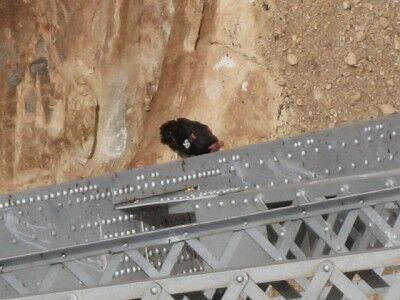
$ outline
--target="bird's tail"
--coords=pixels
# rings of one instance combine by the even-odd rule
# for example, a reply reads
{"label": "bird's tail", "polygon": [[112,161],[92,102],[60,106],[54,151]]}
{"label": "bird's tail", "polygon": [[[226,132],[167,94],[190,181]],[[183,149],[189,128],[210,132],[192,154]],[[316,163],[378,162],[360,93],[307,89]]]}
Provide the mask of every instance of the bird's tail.
{"label": "bird's tail", "polygon": [[178,125],[177,121],[173,120],[171,120],[161,125],[163,126],[160,127],[161,142],[168,145],[172,148],[176,148],[176,143],[177,143],[175,138],[177,130],[178,130]]}

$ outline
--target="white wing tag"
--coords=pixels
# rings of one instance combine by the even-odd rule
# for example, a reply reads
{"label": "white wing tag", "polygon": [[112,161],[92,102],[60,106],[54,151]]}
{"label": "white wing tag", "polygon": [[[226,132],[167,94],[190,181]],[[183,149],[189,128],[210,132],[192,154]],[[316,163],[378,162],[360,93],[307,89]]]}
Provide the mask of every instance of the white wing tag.
{"label": "white wing tag", "polygon": [[183,145],[187,150],[190,146],[191,145],[188,139],[185,139]]}

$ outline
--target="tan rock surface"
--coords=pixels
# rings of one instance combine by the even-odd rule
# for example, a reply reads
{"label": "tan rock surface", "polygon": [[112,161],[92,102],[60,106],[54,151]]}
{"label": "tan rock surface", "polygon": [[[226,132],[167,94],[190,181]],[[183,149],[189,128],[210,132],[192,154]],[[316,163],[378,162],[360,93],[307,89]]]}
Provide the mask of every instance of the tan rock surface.
{"label": "tan rock surface", "polygon": [[[381,115],[382,104],[396,112],[399,106],[399,62],[400,3],[394,0],[347,1],[255,0],[148,0],[144,1],[60,0],[2,0],[0,4],[0,174],[0,191],[4,192],[149,164],[164,162],[175,159],[175,155],[159,142],[159,125],[168,119],[183,116],[207,123],[226,144],[227,149],[275,138],[334,126]],[[356,68],[350,67],[345,59],[350,51],[356,55]],[[296,64],[288,62],[288,57],[296,57]],[[43,57],[47,63],[43,68]]]}

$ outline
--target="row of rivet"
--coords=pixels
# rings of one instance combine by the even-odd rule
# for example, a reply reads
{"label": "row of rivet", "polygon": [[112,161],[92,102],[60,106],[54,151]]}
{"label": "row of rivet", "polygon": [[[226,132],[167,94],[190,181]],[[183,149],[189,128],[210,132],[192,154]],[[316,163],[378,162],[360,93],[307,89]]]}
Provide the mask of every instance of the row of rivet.
{"label": "row of rivet", "polygon": [[99,222],[97,221],[95,221],[94,223],[93,221],[93,225],[89,222],[85,224],[82,223],[80,227],[82,229],[88,228],[89,229],[93,226],[93,227],[97,227],[99,226]]}
{"label": "row of rivet", "polygon": [[[302,142],[300,141],[296,141],[298,142],[294,142],[294,147],[297,148],[302,146]],[[310,145],[314,143],[314,139],[310,138],[312,139],[307,139],[306,142],[307,145]],[[371,127],[365,127],[364,130],[366,132],[371,131]],[[378,129],[383,129],[383,125],[381,124],[375,126]],[[393,136],[396,136],[396,131],[394,131],[390,134]],[[342,147],[345,147],[347,143],[343,142],[341,144]],[[358,140],[356,139],[354,139],[354,144],[358,144]],[[328,145],[328,149],[331,150],[332,150],[332,145]],[[315,148],[315,152],[319,152],[319,148]],[[380,138],[382,138],[385,136],[382,134],[380,134]],[[368,141],[371,141],[371,137],[368,137]]]}
{"label": "row of rivet", "polygon": [[[252,202],[248,200],[250,199],[245,198],[245,199],[238,201],[237,201],[233,199],[229,201],[230,205],[235,206],[236,204],[240,204],[242,203],[246,205]],[[225,202],[223,201],[219,201],[218,204],[219,207],[221,207],[225,205]],[[200,209],[200,207],[201,207],[199,203],[197,203],[193,205],[195,209]],[[259,201],[260,200],[256,197],[252,199],[253,204],[254,203],[258,203]],[[206,205],[207,208],[211,208],[213,205],[213,203],[209,202]]]}
{"label": "row of rivet", "polygon": [[166,247],[164,247],[160,250],[159,248],[148,249],[147,251],[147,255],[150,257],[152,257],[154,255],[159,256],[157,255],[165,254],[163,255],[167,254],[168,250]]}
{"label": "row of rivet", "polygon": [[[307,153],[307,151],[305,150],[301,150],[301,156],[305,156]],[[327,145],[327,146],[329,150],[333,150],[333,146],[330,144]],[[293,154],[291,153],[287,153],[287,158],[292,158]],[[319,153],[320,149],[317,147],[313,150],[317,153]],[[344,142],[342,142],[341,145],[344,149],[346,147],[346,143]],[[354,144],[358,144],[359,142],[356,138],[354,141]],[[264,163],[261,159],[260,161],[260,165],[262,165]],[[275,157],[274,156],[274,161],[278,161],[279,160]],[[379,137],[383,138],[384,136],[382,135]],[[370,138],[369,141],[371,140]],[[295,144],[297,144],[296,142]]]}
{"label": "row of rivet", "polygon": [[[170,179],[166,179],[160,180],[160,186],[169,185],[170,183],[175,184],[178,182],[183,182],[189,180],[205,177],[213,176],[222,174],[220,173],[222,172],[218,169],[213,170],[215,169],[207,171],[199,172],[196,174],[183,175],[178,177],[174,177]],[[113,191],[113,196],[121,195],[129,193],[133,193],[135,191],[134,187],[133,187],[129,185],[124,188],[122,188]],[[153,181],[150,184],[146,183],[142,184],[144,185],[137,185],[135,190],[139,191],[143,189],[146,189],[150,187],[155,188],[157,184]]]}
{"label": "row of rivet", "polygon": [[[299,142],[294,142],[294,147],[296,148],[301,147],[302,144],[301,141],[297,141]],[[309,139],[305,141],[307,145],[310,145],[314,143],[314,139]],[[355,138],[354,140],[354,144],[356,145],[359,144],[359,140]],[[330,144],[327,145],[328,149],[331,150],[333,149],[333,146]],[[346,146],[346,142],[342,142],[341,145],[344,149]],[[396,136],[396,131],[392,131],[391,136]],[[385,136],[382,132],[379,136],[380,138],[384,138]],[[367,139],[369,142],[373,139],[369,136],[368,135]],[[319,152],[319,148],[317,146],[314,150],[318,153]],[[304,156],[306,152],[304,150],[301,152],[303,156]],[[289,159],[291,155],[289,153]],[[276,161],[275,158],[274,160]],[[367,129],[366,131],[368,131]]]}
{"label": "row of rivet", "polygon": [[97,189],[97,185],[86,185],[82,187],[70,188],[69,191],[65,190],[61,192],[51,193],[45,194],[41,196],[39,195],[35,197],[24,198],[15,200],[11,199],[10,202],[0,203],[0,209],[5,208],[12,206],[18,206],[23,205],[28,203],[32,203],[36,201],[38,202],[42,201],[46,201],[50,199],[54,199],[63,196],[71,195],[79,193],[83,193],[88,191],[95,190]]}
{"label": "row of rivet", "polygon": [[221,158],[217,161],[220,163],[226,163],[226,158],[222,157],[224,158]]}
{"label": "row of rivet", "polygon": [[[121,188],[117,190],[113,190],[113,194],[114,196],[126,194],[131,193],[133,193],[135,190],[133,186],[127,185],[129,186],[127,186],[123,188]],[[140,190],[141,188],[141,187],[139,184],[137,187],[137,190]],[[147,188],[147,183],[146,186]]]}
{"label": "row of rivet", "polygon": [[[75,200],[77,204],[82,203],[86,203],[87,201],[91,201],[108,198],[111,197],[111,192],[101,192],[103,193],[98,193],[95,195],[83,196],[82,198],[78,197],[77,196],[76,200]],[[71,200],[68,200],[67,204],[70,205],[72,204]]]}
{"label": "row of rivet", "polygon": [[[10,202],[0,203],[0,209],[9,207],[22,205],[27,203],[40,202],[44,200],[52,199],[55,197],[51,193],[49,198],[46,194],[44,197],[38,196],[35,198],[31,197],[28,199],[23,198],[23,199]],[[110,191],[106,192],[104,192],[85,196],[76,198],[75,201],[77,204],[95,200],[103,199],[109,197],[112,195]],[[70,198],[67,203],[68,205],[72,205],[72,201]],[[62,203],[58,203],[58,207],[63,207]],[[40,207],[38,211],[41,211]],[[65,194],[67,194],[66,192],[65,190]],[[97,187],[96,184],[95,187]]]}
{"label": "row of rivet", "polygon": [[137,216],[134,214],[128,214],[130,215],[124,214],[126,215],[120,215],[116,217],[114,217],[110,219],[102,219],[101,222],[102,225],[108,225],[115,224],[120,222],[132,220],[136,218]]}
{"label": "row of rivet", "polygon": [[[300,141],[296,141],[298,142],[294,142],[294,147],[297,148],[302,146],[302,142]],[[306,142],[307,145],[310,145],[314,143],[314,139],[312,137],[311,139],[307,139]],[[377,125],[376,124],[376,129],[383,129],[383,125],[381,124]],[[365,127],[364,130],[366,132],[371,131],[371,127],[369,126],[370,127]],[[393,131],[392,134],[392,136],[396,136],[396,131]],[[358,144],[358,140],[356,138],[354,141],[355,144]],[[343,142],[342,145],[342,147],[345,147],[345,142]],[[383,136],[381,135],[380,135],[381,137]],[[372,139],[367,139],[370,140]]]}
{"label": "row of rivet", "polygon": [[142,181],[146,179],[145,175],[137,175],[136,180],[138,181]]}
{"label": "row of rivet", "polygon": [[[156,226],[155,225],[151,225],[149,228],[149,226],[145,226],[143,230],[145,232],[147,232],[153,230],[153,231],[156,230]],[[162,228],[162,225],[159,225],[159,228]]]}
{"label": "row of rivet", "polygon": [[218,175],[222,174],[221,173],[220,169],[213,169],[211,170],[199,172],[196,174],[192,174],[180,176],[176,178],[174,177],[170,179],[161,180],[160,184],[163,186],[165,185],[169,185],[170,183],[175,184],[178,182],[180,182],[194,179],[198,178],[207,177]]}
{"label": "row of rivet", "polygon": [[199,268],[193,267],[195,268],[190,268],[187,270],[182,270],[181,273],[182,274],[197,272],[199,271],[200,272],[204,270],[205,269],[201,266],[197,267]]}
{"label": "row of rivet", "polygon": [[158,171],[157,171],[153,173],[151,173],[151,177],[154,178],[161,176],[160,175]]}
{"label": "row of rivet", "polygon": [[104,234],[102,238],[105,239],[109,239],[119,237],[132,235],[136,233],[136,230],[135,229],[129,230],[113,233],[108,234]]}
{"label": "row of rivet", "polygon": [[[372,131],[373,126],[366,126],[364,129],[365,132],[369,132]],[[377,124],[375,127],[377,130],[382,129],[384,128],[383,124]]]}
{"label": "row of rivet", "polygon": [[[146,178],[146,176],[142,174],[143,175],[137,175],[136,178],[137,181],[144,181]],[[152,171],[151,176],[152,178],[156,178],[160,176],[159,172],[157,171],[153,172]]]}
{"label": "row of rivet", "polygon": [[124,268],[114,272],[114,278],[118,278],[118,277],[126,275],[131,275],[129,274],[139,272],[141,271],[141,267],[137,266],[133,266],[133,267]]}
{"label": "row of rivet", "polygon": [[232,158],[233,161],[238,161],[240,158],[240,156],[238,155],[233,155]]}

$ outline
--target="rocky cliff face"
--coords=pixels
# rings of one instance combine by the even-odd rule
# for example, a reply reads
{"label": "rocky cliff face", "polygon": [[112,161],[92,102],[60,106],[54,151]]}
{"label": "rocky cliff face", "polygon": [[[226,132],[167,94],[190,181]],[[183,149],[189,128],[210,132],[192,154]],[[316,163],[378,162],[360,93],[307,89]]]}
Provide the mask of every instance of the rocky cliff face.
{"label": "rocky cliff face", "polygon": [[95,1],[52,1],[2,1],[0,5],[1,19],[1,46],[0,50],[1,82],[0,110],[3,117],[0,137],[2,141],[0,169],[3,178],[8,178],[1,189],[19,188],[28,184],[41,184],[95,174],[124,166],[124,162],[132,160],[141,139],[147,111],[158,88],[163,63],[177,8],[173,1]]}
{"label": "rocky cliff face", "polygon": [[176,158],[169,149],[159,143],[159,125],[168,119],[184,116],[209,124],[229,148],[351,121],[394,112],[399,104],[399,56],[400,6],[397,0],[351,1],[257,0],[117,0],[113,1],[91,0],[2,0],[0,4],[0,173],[0,191],[4,192],[149,164],[164,162]]}

